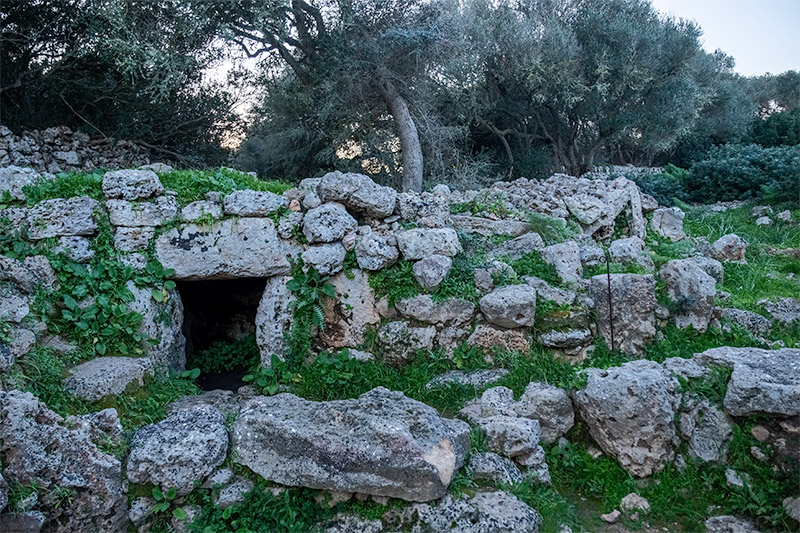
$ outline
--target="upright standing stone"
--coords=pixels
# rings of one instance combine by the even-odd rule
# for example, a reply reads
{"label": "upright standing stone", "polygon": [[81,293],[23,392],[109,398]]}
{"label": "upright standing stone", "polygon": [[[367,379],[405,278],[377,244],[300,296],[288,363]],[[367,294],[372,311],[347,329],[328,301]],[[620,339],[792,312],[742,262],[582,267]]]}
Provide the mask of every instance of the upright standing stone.
{"label": "upright standing stone", "polygon": [[[655,288],[655,281],[652,275],[622,274],[611,274],[610,279],[610,290],[606,274],[591,277],[590,295],[595,305],[598,331],[611,347],[611,331],[613,327],[615,347],[630,355],[638,356],[644,352],[645,345],[655,337],[655,311],[656,307]],[[609,289],[611,297],[611,308],[609,308]]]}

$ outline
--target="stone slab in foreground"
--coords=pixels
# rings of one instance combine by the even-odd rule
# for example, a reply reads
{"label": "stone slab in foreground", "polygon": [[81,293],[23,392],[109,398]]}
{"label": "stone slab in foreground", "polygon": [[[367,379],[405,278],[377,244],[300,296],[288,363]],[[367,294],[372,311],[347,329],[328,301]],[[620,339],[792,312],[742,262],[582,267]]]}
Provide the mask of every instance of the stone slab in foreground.
{"label": "stone slab in foreground", "polygon": [[231,429],[232,441],[237,461],[267,479],[285,485],[384,496],[420,502],[441,498],[457,470],[463,465],[469,446],[469,427],[465,422],[441,418],[434,408],[379,386],[356,399],[321,402],[308,401],[291,394],[253,398],[244,405],[238,419]]}

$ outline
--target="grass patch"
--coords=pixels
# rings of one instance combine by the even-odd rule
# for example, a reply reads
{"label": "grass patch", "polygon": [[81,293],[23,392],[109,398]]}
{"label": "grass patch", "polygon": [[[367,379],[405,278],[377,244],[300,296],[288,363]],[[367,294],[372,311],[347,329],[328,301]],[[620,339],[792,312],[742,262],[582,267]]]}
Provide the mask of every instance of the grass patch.
{"label": "grass patch", "polygon": [[415,296],[421,293],[422,289],[413,276],[413,263],[406,260],[400,260],[392,266],[376,272],[370,273],[369,278],[369,282],[376,298],[387,297],[389,306],[393,306],[401,300]]}
{"label": "grass patch", "polygon": [[552,285],[557,286],[561,285],[561,279],[557,274],[554,265],[544,261],[538,251],[532,251],[511,262],[510,264],[518,276],[534,276],[539,278]]}
{"label": "grass patch", "polygon": [[434,301],[443,301],[449,298],[459,298],[475,303],[479,301],[481,296],[477,289],[475,282],[474,267],[468,257],[463,254],[459,254],[453,260],[453,265],[445,278],[432,294]]}
{"label": "grass patch", "polygon": [[237,190],[251,189],[257,191],[266,191],[281,194],[293,186],[287,182],[261,180],[243,172],[223,168],[205,171],[193,170],[173,171],[159,174],[160,179],[165,188],[176,192],[179,205],[184,206],[192,202],[204,199],[207,192],[215,191],[224,194],[229,194]]}
{"label": "grass patch", "polygon": [[106,170],[99,169],[92,172],[78,172],[58,173],[54,179],[45,181],[36,185],[28,186],[23,188],[28,206],[31,206],[39,202],[59,198],[69,198],[79,196],[88,196],[99,201],[105,201],[105,196],[102,190],[102,178]]}
{"label": "grass patch", "polygon": [[568,240],[582,231],[573,220],[569,223],[562,219],[550,217],[546,215],[532,211],[527,214],[527,222],[531,227],[531,231],[539,234],[547,245],[559,243]]}

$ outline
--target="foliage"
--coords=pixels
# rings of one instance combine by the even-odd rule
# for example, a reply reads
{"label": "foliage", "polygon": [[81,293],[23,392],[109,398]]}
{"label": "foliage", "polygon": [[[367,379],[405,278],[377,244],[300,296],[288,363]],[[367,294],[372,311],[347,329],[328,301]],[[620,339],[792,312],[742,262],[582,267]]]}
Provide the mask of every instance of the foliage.
{"label": "foliage", "polygon": [[756,118],[751,125],[749,133],[745,140],[746,143],[756,144],[767,147],[800,145],[800,108],[796,108],[791,111],[781,111],[773,113],[765,118]]}
{"label": "foliage", "polygon": [[545,262],[538,251],[534,250],[525,254],[510,264],[518,276],[533,276],[538,277],[552,285],[561,285],[561,280],[552,264]]}
{"label": "foliage", "polygon": [[100,201],[105,201],[105,196],[102,190],[102,178],[105,172],[104,170],[96,170],[90,173],[76,171],[57,174],[55,179],[47,180],[36,185],[23,187],[29,207],[42,201],[59,198],[68,198],[78,196],[88,196]]}
{"label": "foliage", "polygon": [[672,206],[675,200],[687,201],[687,194],[685,188],[685,182],[688,176],[688,171],[668,163],[661,173],[634,173],[627,177],[636,182],[642,192],[651,195],[658,201],[659,205]]}
{"label": "foliage", "polygon": [[237,190],[248,190],[265,191],[281,194],[292,186],[291,184],[279,181],[268,181],[260,180],[246,173],[226,168],[202,171],[198,170],[174,171],[159,174],[159,177],[165,188],[177,192],[177,199],[180,205],[186,205],[192,202],[204,199],[207,192],[215,191],[224,194],[229,194]]}
{"label": "foliage", "polygon": [[370,286],[376,298],[387,297],[389,306],[393,306],[398,302],[404,299],[415,296],[421,293],[422,289],[416,281],[413,275],[413,263],[407,260],[401,259],[392,266],[370,274],[369,279]]}
{"label": "foliage", "polygon": [[[176,507],[174,501],[177,496],[177,490],[173,487],[164,492],[160,489],[156,487],[152,489],[152,496],[156,503],[152,507],[152,509],[156,526],[165,524],[171,517],[181,521],[187,519],[187,514],[183,507]],[[173,512],[167,514],[171,507]]]}
{"label": "foliage", "polygon": [[712,365],[709,369],[710,371],[709,375],[703,378],[685,379],[679,376],[678,379],[681,385],[681,391],[700,396],[708,400],[717,405],[722,405],[725,396],[727,392],[727,388],[733,369],[716,365]]}
{"label": "foliage", "polygon": [[527,215],[527,221],[531,228],[531,231],[539,234],[547,245],[563,242],[580,233],[580,228],[574,225],[570,225],[564,220],[548,216],[531,210]]}
{"label": "foliage", "polygon": [[262,365],[260,362],[256,363],[250,373],[246,374],[243,378],[244,382],[250,382],[264,394],[271,396],[279,393],[281,385],[287,385],[297,380],[296,374],[290,370],[286,362],[278,358],[276,355],[272,354],[269,365]]}
{"label": "foliage", "polygon": [[323,298],[334,298],[336,295],[334,286],[327,282],[327,277],[322,275],[312,266],[305,268],[301,257],[292,262],[292,279],[287,282],[287,287],[295,296],[295,300],[291,303],[292,315],[292,324],[287,337],[288,352],[287,360],[290,367],[296,367],[310,352],[313,339],[312,329],[324,329]]}
{"label": "foliage", "polygon": [[222,341],[216,341],[206,349],[192,356],[192,364],[198,368],[202,373],[211,373],[220,372],[235,368],[249,368],[260,363],[259,350],[253,333],[240,340],[232,342]]}
{"label": "foliage", "polygon": [[434,300],[438,302],[443,301],[449,298],[457,298],[466,300],[477,303],[481,296],[475,284],[474,270],[474,266],[471,259],[462,253],[453,258],[452,266],[446,277],[436,288],[432,296]]}
{"label": "foliage", "polygon": [[539,528],[540,533],[559,533],[564,530],[564,526],[570,527],[574,531],[580,531],[580,523],[575,504],[552,487],[544,486],[534,481],[527,481],[508,487],[509,492],[536,510],[541,514],[543,521]]}
{"label": "foliage", "polygon": [[756,145],[735,145],[731,144],[711,149],[703,158],[692,165],[685,183],[691,200],[709,203],[720,200],[724,201],[752,199],[775,204],[800,201],[800,146],[786,146],[767,148]]}

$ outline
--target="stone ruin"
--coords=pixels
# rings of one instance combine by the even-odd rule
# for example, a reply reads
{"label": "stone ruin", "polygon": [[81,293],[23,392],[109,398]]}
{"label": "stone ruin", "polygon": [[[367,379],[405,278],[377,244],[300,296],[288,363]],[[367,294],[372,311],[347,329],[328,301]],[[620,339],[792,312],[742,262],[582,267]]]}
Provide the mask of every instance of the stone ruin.
{"label": "stone ruin", "polygon": [[[648,228],[667,242],[685,239],[680,208],[662,208],[628,179],[594,180],[557,175],[543,181],[520,179],[483,190],[459,192],[438,185],[432,192],[399,194],[362,175],[336,172],[302,182],[282,195],[262,191],[208,192],[205,199],[182,206],[151,169],[108,171],[103,178],[104,202],[85,196],[46,200],[30,207],[7,207],[0,213],[19,234],[32,241],[51,240],[58,251],[76,262],[90,262],[100,213],[109,215],[118,260],[137,269],[145,268],[150,254],[173,273],[177,287],[155,302],[150,288],[127,284],[134,298],[129,307],[144,316],[140,330],[153,340],[141,358],[103,357],[78,365],[63,382],[66,390],[91,401],[123,392],[130,383],[168,368],[184,370],[193,352],[215,340],[255,332],[263,366],[286,355],[285,335],[291,325],[293,294],[286,286],[296,261],[329,277],[336,294],[324,304],[324,324],[314,339],[314,351],[348,349],[357,360],[378,359],[396,367],[411,362],[419,350],[441,348],[447,354],[462,343],[480,348],[489,359],[497,348],[526,352],[534,341],[571,361],[582,361],[601,338],[635,358],[668,322],[701,331],[718,326],[722,313],[713,303],[724,260],[743,261],[745,244],[727,235],[724,243],[695,242],[696,254],[670,261],[656,272],[645,242]],[[451,508],[490,520],[509,520],[509,530],[537,531],[539,515],[506,493],[485,493],[465,502],[448,501],[447,486],[467,458],[470,425],[486,432],[491,453],[474,455],[470,470],[512,483],[522,467],[547,484],[550,479],[540,442],[554,443],[571,428],[577,416],[587,423],[593,439],[635,477],[648,477],[675,459],[679,442],[688,442],[691,457],[724,462],[733,417],[762,412],[786,417],[800,414],[799,351],[719,348],[688,359],[631,362],[609,370],[589,369],[586,388],[571,393],[543,383],[531,383],[518,401],[507,387],[491,387],[460,411],[466,422],[442,418],[433,408],[381,387],[352,400],[313,403],[287,393],[271,397],[217,390],[172,405],[167,419],[136,431],[126,467],[128,481],[191,492],[196,481],[222,484],[241,496],[253,483],[220,466],[229,453],[254,472],[277,483],[331,491],[334,496],[358,494],[423,502],[446,497],[442,508],[414,507],[433,530]],[[20,465],[46,445],[38,441],[45,430],[62,442],[79,442],[76,454],[90,459],[101,480],[77,487],[76,503],[92,510],[89,517],[74,509],[57,511],[41,506],[69,527],[115,531],[147,522],[147,501],[126,507],[121,464],[92,445],[93,431],[119,432],[110,412],[63,420],[27,392],[0,392],[0,416],[9,419],[8,430],[0,430],[1,451],[13,457],[2,475],[18,479],[32,476]],[[0,352],[0,371],[9,369],[43,334],[25,323],[35,287],[57,283],[45,256],[18,260],[0,256],[3,301],[0,316],[14,326],[12,342]],[[477,303],[457,298],[441,301],[430,294],[448,277],[465,235],[476,235],[488,241],[487,261],[473,272],[481,296]],[[724,411],[706,402],[682,403],[677,379],[707,376],[710,363],[733,369]],[[374,294],[369,275],[391,267],[400,259],[411,261],[421,294],[392,303]],[[514,273],[509,263],[533,251],[553,267],[561,283],[556,286],[532,275],[504,285],[497,280]],[[470,373],[450,372],[428,386],[461,382],[481,389],[504,376],[502,369]],[[40,181],[41,175],[11,168],[0,170],[0,187],[19,199],[23,185]],[[526,214],[532,211],[571,231],[559,242],[545,243]],[[644,272],[583,277],[584,269],[605,262],[609,260]],[[453,214],[453,205],[490,205],[496,199],[504,208]],[[656,299],[656,279],[678,307],[667,308]],[[370,329],[376,331],[378,353],[367,353],[362,347]],[[537,319],[537,305],[555,304],[559,310]],[[621,227],[626,234],[601,248]],[[228,429],[223,422],[230,413],[237,421]],[[340,424],[335,413],[347,411],[349,418]],[[490,510],[501,502],[504,510],[499,517]]]}

